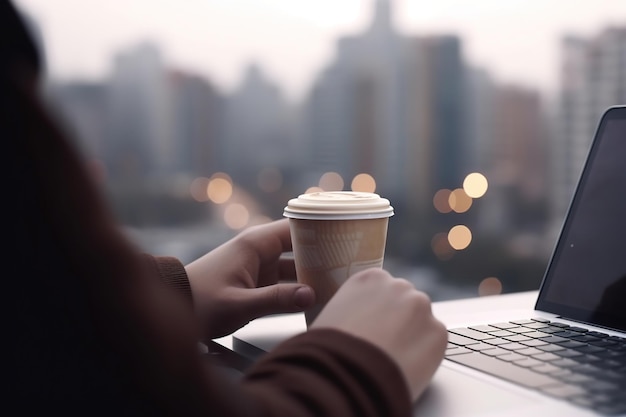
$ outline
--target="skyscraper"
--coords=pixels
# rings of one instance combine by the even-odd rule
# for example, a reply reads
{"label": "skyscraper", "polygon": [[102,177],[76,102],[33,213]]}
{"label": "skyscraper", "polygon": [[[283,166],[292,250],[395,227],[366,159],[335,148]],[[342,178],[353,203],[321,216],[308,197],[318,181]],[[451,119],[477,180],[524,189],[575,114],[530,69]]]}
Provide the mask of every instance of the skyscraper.
{"label": "skyscraper", "polygon": [[392,3],[387,0],[377,0],[370,25],[361,33],[340,38],[337,44],[336,57],[315,82],[308,104],[308,119],[310,170],[318,175],[326,171],[336,171],[349,180],[352,176],[364,172],[373,176],[380,192],[407,206],[415,214],[425,214],[437,187],[451,187],[459,184],[465,171],[463,156],[463,145],[466,134],[464,108],[464,77],[465,67],[462,57],[462,46],[458,37],[452,35],[421,37],[402,34],[393,25]]}
{"label": "skyscraper", "polygon": [[560,108],[558,119],[558,133],[553,147],[554,157],[553,186],[554,190],[552,206],[556,219],[560,219],[567,208],[587,154],[595,129],[604,110],[613,105],[626,104],[626,27],[612,27],[604,30],[594,37],[584,38],[570,35],[563,38],[561,47],[562,51],[561,73]]}

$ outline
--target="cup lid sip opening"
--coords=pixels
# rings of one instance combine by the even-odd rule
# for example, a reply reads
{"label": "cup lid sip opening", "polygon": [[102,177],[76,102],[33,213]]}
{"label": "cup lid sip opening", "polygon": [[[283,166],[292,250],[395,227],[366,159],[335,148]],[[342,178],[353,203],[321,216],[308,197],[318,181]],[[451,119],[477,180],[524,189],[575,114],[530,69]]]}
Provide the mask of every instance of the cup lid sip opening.
{"label": "cup lid sip opening", "polygon": [[327,191],[323,192],[318,192],[302,194],[296,198],[289,200],[283,214],[287,218],[319,220],[363,219],[391,217],[394,213],[393,209],[388,199],[382,198],[375,193],[350,191]]}

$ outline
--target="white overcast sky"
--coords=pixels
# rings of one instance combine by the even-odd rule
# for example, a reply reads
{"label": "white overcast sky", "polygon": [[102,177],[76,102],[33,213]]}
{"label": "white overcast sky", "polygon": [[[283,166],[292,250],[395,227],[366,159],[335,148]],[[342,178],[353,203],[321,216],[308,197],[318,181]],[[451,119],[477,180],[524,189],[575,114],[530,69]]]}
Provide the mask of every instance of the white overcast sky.
{"label": "white overcast sky", "polygon": [[[110,58],[115,52],[144,40],[152,40],[159,44],[168,65],[206,76],[224,89],[230,89],[240,80],[243,66],[253,61],[260,63],[270,77],[275,80],[292,96],[299,96],[308,88],[315,74],[331,59],[337,36],[358,33],[370,21],[374,0],[13,0],[15,4],[37,21],[44,37],[50,74],[58,78],[95,78],[104,76],[110,68]],[[465,56],[470,63],[487,69],[498,81],[532,86],[548,91],[557,87],[560,37],[566,33],[593,36],[609,25],[626,26],[626,0],[391,0],[397,29],[408,35],[452,33],[462,36]]]}

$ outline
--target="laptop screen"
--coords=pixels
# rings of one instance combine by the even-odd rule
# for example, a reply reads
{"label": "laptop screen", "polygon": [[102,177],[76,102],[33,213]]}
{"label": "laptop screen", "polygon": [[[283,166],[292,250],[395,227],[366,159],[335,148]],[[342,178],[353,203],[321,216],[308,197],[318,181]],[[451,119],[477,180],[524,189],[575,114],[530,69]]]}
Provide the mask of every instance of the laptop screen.
{"label": "laptop screen", "polygon": [[610,108],[602,118],[576,191],[541,287],[536,309],[557,314],[570,319],[592,323],[601,326],[626,331],[626,107]]}

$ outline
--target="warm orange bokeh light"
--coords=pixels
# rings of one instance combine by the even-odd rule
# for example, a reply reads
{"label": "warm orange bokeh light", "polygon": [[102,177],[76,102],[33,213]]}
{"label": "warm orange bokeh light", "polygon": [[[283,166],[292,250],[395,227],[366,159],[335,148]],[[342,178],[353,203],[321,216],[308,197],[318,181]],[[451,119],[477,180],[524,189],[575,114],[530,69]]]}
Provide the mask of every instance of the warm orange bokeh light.
{"label": "warm orange bokeh light", "polygon": [[232,183],[226,178],[220,176],[220,177],[211,178],[207,188],[207,193],[210,200],[214,203],[218,204],[222,204],[228,201],[232,195],[233,191]]}
{"label": "warm orange bokeh light", "polygon": [[483,279],[480,283],[478,288],[478,292],[479,296],[497,295],[502,293],[503,287],[501,282],[498,278],[494,277],[490,277]]}
{"label": "warm orange bokeh light", "polygon": [[441,189],[434,194],[433,200],[433,204],[436,210],[441,213],[448,213],[452,211],[449,201],[451,192],[449,189]]}
{"label": "warm orange bokeh light", "polygon": [[311,187],[309,187],[305,192],[305,194],[315,193],[316,192],[320,192],[325,191],[322,188],[315,186]]}
{"label": "warm orange bokeh light", "polygon": [[189,191],[192,198],[199,202],[205,202],[209,200],[208,191],[209,179],[205,177],[198,177],[193,180],[190,185]]}
{"label": "warm orange bokeh light", "polygon": [[486,192],[488,188],[488,182],[486,178],[483,174],[475,172],[467,175],[463,183],[463,188],[465,192],[469,197],[474,198],[479,198],[483,196]]}
{"label": "warm orange bokeh light", "polygon": [[370,175],[365,173],[362,173],[355,176],[352,181],[351,186],[352,191],[365,192],[375,192],[376,188],[376,182],[374,178]]}
{"label": "warm orange bokeh light", "polygon": [[326,191],[341,191],[344,185],[344,181],[340,174],[333,172],[327,172],[322,175],[319,182],[319,187]]}
{"label": "warm orange bokeh light", "polygon": [[457,250],[462,250],[468,247],[472,239],[472,235],[470,230],[467,226],[463,225],[458,225],[451,228],[448,234],[448,241],[452,247]]}
{"label": "warm orange bokeh light", "polygon": [[244,228],[248,223],[250,218],[250,214],[248,210],[245,206],[241,204],[235,203],[227,206],[224,212],[224,221],[227,226],[232,229],[237,230]]}
{"label": "warm orange bokeh light", "polygon": [[443,260],[447,260],[451,259],[454,254],[454,249],[450,245],[447,234],[443,233],[437,233],[431,241],[431,247],[434,253],[438,259]]}
{"label": "warm orange bokeh light", "polygon": [[469,210],[472,204],[472,198],[467,195],[463,189],[458,188],[451,192],[449,197],[448,202],[452,210],[458,213],[463,213]]}

